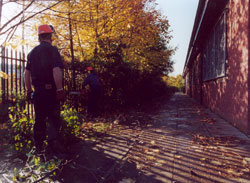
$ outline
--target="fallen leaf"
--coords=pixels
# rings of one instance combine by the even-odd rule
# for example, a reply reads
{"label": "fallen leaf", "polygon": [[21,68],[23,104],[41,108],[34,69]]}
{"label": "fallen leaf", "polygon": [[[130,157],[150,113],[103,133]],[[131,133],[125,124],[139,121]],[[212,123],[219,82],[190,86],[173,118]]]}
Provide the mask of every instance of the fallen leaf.
{"label": "fallen leaf", "polygon": [[129,178],[125,178],[121,181],[118,182],[120,183],[135,183],[136,181]]}
{"label": "fallen leaf", "polygon": [[150,160],[154,160],[155,158],[152,156],[148,156],[146,157]]}
{"label": "fallen leaf", "polygon": [[139,169],[143,168],[143,165],[141,164],[136,164],[136,168]]}
{"label": "fallen leaf", "polygon": [[196,146],[191,146],[191,148],[198,149],[200,147]]}
{"label": "fallen leaf", "polygon": [[221,166],[222,164],[222,163],[218,161],[213,160],[209,162],[214,165]]}
{"label": "fallen leaf", "polygon": [[199,149],[195,149],[195,152],[201,152],[203,151]]}
{"label": "fallen leaf", "polygon": [[153,164],[156,166],[161,167],[163,165],[161,163],[157,163],[157,162]]}
{"label": "fallen leaf", "polygon": [[153,155],[155,153],[151,151],[146,151],[146,154],[151,155]]}
{"label": "fallen leaf", "polygon": [[161,151],[158,149],[153,149],[153,152],[158,153]]}
{"label": "fallen leaf", "polygon": [[157,160],[158,163],[163,164],[167,162],[163,160]]}
{"label": "fallen leaf", "polygon": [[153,145],[155,145],[155,141],[153,139],[150,143]]}
{"label": "fallen leaf", "polygon": [[[226,151],[225,156],[237,157],[241,157],[242,156],[237,153],[233,152],[227,152]],[[250,162],[250,157],[249,160]]]}
{"label": "fallen leaf", "polygon": [[247,165],[248,164],[248,160],[247,162],[244,158],[242,161],[243,165]]}
{"label": "fallen leaf", "polygon": [[174,156],[179,159],[182,158],[182,157],[183,156],[179,155]]}
{"label": "fallen leaf", "polygon": [[244,159],[242,159],[248,163],[250,163],[250,158],[246,157]]}
{"label": "fallen leaf", "polygon": [[226,170],[228,174],[230,174],[234,176],[240,176],[244,174],[243,172],[240,172],[234,169],[230,168]]}
{"label": "fallen leaf", "polygon": [[248,168],[244,168],[246,169],[242,169],[242,172],[247,173],[249,173],[250,171]]}

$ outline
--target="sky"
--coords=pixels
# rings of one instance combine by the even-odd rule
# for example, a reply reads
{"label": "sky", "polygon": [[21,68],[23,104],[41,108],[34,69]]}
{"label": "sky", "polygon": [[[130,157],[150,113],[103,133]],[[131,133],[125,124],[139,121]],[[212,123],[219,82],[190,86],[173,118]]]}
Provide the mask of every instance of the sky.
{"label": "sky", "polygon": [[172,30],[171,34],[173,37],[170,43],[171,47],[177,47],[177,51],[176,52],[172,59],[175,62],[174,67],[174,72],[169,75],[175,76],[179,74],[182,74],[186,58],[187,50],[188,48],[191,35],[195,17],[198,4],[198,0],[156,0],[156,3],[158,3],[158,7],[156,8],[161,11],[163,15],[167,16],[167,18],[169,21],[170,26],[170,30]]}

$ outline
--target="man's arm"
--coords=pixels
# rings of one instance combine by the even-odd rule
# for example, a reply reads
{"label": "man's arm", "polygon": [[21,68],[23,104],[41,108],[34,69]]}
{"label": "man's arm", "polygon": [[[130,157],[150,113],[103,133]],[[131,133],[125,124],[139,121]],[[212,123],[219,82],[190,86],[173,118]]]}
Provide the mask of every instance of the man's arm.
{"label": "man's arm", "polygon": [[32,91],[31,82],[31,72],[27,69],[25,69],[24,74],[24,80],[27,91],[27,92],[31,92]]}
{"label": "man's arm", "polygon": [[53,70],[53,76],[55,83],[57,91],[58,90],[63,90],[62,84],[63,78],[62,71],[60,67],[54,67]]}
{"label": "man's arm", "polygon": [[63,89],[63,82],[62,84],[63,79],[63,75],[62,71],[60,67],[54,67],[53,70],[53,75],[57,91],[56,90],[56,94],[57,100],[62,101],[64,101],[66,97],[65,93]]}

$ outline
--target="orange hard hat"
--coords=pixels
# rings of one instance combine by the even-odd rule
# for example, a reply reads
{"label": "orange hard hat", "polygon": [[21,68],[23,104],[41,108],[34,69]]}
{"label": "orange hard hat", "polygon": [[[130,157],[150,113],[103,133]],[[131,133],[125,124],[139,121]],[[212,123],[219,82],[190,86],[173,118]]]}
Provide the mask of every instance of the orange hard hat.
{"label": "orange hard hat", "polygon": [[94,69],[91,67],[87,67],[87,71],[90,71]]}
{"label": "orange hard hat", "polygon": [[40,25],[38,28],[38,35],[43,34],[50,33],[54,33],[55,31],[52,25],[51,25],[43,24],[45,25]]}

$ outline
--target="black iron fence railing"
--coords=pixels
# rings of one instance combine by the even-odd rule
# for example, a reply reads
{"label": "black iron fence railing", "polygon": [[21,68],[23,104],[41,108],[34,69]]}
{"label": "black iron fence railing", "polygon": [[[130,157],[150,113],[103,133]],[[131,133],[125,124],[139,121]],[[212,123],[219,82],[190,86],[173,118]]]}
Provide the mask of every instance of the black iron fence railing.
{"label": "black iron fence railing", "polygon": [[[9,49],[2,46],[0,48],[0,104],[3,103],[14,104],[18,101],[23,101],[22,106],[26,109],[28,114],[33,117],[34,112],[33,105],[26,102],[25,97],[26,91],[23,77],[23,73],[25,69],[26,63],[27,62],[25,53],[20,52]],[[81,87],[82,80],[82,75],[81,71],[75,70],[75,76],[76,86],[74,87],[72,82],[73,78],[72,79],[73,72],[71,69],[65,68],[64,71],[64,88],[67,93],[71,91],[80,91]],[[79,107],[79,102],[78,100],[79,96],[73,96],[68,95],[67,99],[67,103],[71,106],[77,108]]]}

